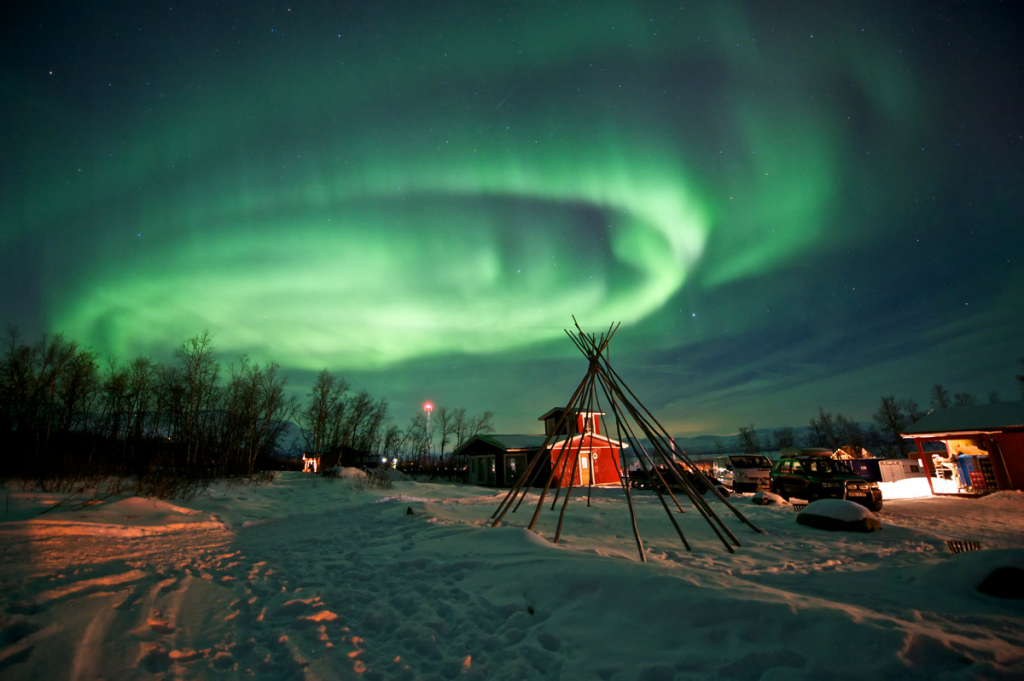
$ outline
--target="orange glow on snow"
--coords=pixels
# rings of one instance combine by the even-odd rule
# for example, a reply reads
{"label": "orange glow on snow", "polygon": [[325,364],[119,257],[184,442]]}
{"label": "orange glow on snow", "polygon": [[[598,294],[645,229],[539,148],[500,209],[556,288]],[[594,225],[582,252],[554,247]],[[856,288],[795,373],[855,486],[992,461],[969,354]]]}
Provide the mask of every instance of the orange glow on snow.
{"label": "orange glow on snow", "polygon": [[314,615],[305,616],[301,619],[312,621],[321,622],[330,622],[337,619],[338,615],[328,610],[322,610],[312,614]]}

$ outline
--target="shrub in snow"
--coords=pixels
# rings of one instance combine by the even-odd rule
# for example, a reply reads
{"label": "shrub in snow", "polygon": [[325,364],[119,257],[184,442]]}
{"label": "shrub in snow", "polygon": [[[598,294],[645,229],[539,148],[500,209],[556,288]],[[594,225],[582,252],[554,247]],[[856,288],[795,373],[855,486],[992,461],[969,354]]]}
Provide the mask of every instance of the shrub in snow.
{"label": "shrub in snow", "polygon": [[774,504],[781,505],[788,505],[788,502],[780,496],[776,494],[762,490],[759,490],[751,497],[751,501],[756,504],[763,505],[770,505]]}
{"label": "shrub in snow", "polygon": [[359,470],[362,475],[353,475],[349,482],[354,488],[359,490],[374,489],[390,489],[392,482],[385,469],[375,469],[368,473]]}
{"label": "shrub in snow", "polygon": [[811,503],[797,515],[796,521],[800,524],[819,529],[834,531],[846,531],[869,532],[881,529],[881,522],[872,512],[859,504],[845,500],[835,499],[821,499]]}

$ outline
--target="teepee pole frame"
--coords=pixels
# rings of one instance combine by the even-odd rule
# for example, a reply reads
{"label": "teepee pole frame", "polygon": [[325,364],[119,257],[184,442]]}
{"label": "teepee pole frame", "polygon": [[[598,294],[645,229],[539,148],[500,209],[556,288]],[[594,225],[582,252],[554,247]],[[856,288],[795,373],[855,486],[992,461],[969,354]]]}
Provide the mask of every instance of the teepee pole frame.
{"label": "teepee pole frame", "polygon": [[[737,540],[684,474],[679,471],[676,463],[672,461],[672,457],[666,452],[660,439],[655,436],[650,425],[631,405],[613,382],[606,381],[603,386],[614,393],[618,393],[619,400],[627,407],[631,418],[636,423],[652,445],[653,450],[661,461],[673,475],[679,485],[730,553],[734,551],[719,527],[720,526],[734,543],[739,544]],[[638,460],[647,462],[648,470],[656,475],[667,493],[673,500],[678,508],[682,509],[671,487],[661,474],[658,465],[643,446],[630,425],[630,419],[620,413],[616,411],[618,420],[625,424],[629,441],[643,458],[638,455]],[[652,484],[669,518],[675,527],[684,546],[691,550],[663,496],[659,485]]]}
{"label": "teepee pole frame", "polygon": [[[588,371],[574,391],[563,412],[538,452],[492,514],[492,527],[498,526],[509,511],[516,512],[527,496],[530,487],[535,486],[546,466],[550,468],[527,529],[534,530],[549,491],[557,476],[559,481],[551,501],[551,511],[561,502],[553,543],[559,542],[579,467],[585,439],[589,442],[586,453],[589,472],[587,483],[587,505],[591,503],[593,484],[593,441],[595,433],[587,428],[576,435],[565,425],[570,417],[578,419],[580,414],[595,415],[602,413],[600,395],[604,395],[615,422],[616,438],[634,448],[640,469],[650,482],[686,550],[692,550],[665,497],[666,492],[680,513],[685,511],[662,473],[666,470],[729,551],[733,552],[732,543],[740,547],[740,542],[695,485],[709,489],[740,520],[758,533],[762,532],[725,498],[685,452],[668,446],[672,439],[668,432],[626,384],[612,366],[608,357],[608,346],[622,323],[611,323],[607,332],[598,335],[585,333],[574,316],[576,332],[564,331],[588,361]],[[634,537],[641,560],[647,562],[627,473],[618,460],[623,450],[619,447],[613,463],[626,498]],[[641,442],[641,435],[649,443],[647,448]]]}
{"label": "teepee pole frame", "polygon": [[[736,517],[758,533],[763,532],[752,523],[723,495],[717,489],[704,474],[684,452],[680,450],[676,454],[687,463],[697,475],[700,480],[731,510]],[[610,364],[605,362],[604,367],[616,381],[616,385],[622,385],[629,394],[657,427],[659,435],[668,440],[672,439],[667,431],[654,416],[635,395],[629,387],[621,379]]]}

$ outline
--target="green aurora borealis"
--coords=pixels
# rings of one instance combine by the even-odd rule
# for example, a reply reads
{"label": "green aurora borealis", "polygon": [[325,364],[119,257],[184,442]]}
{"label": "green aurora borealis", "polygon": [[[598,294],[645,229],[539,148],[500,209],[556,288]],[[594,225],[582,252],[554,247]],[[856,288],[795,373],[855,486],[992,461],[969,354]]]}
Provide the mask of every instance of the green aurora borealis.
{"label": "green aurora borealis", "polygon": [[156,7],[147,3],[45,4],[15,12],[5,37],[2,250],[5,318],[27,332],[62,331],[107,357],[166,356],[182,339],[209,328],[225,361],[241,353],[282,364],[300,394],[313,374],[326,366],[389,400],[401,420],[423,400],[495,411],[499,431],[529,431],[536,416],[563,400],[585,370],[563,333],[574,315],[591,331],[624,322],[611,354],[627,381],[680,432],[731,432],[740,424],[803,425],[819,405],[866,420],[879,396],[892,393],[926,402],[931,384],[1012,399],[1021,343],[1021,159],[1019,10],[992,5],[974,13],[957,5],[894,9],[884,2],[831,10],[814,3],[771,9],[748,2],[696,11],[666,3],[525,3],[498,11],[481,3],[285,4],[260,2]]}

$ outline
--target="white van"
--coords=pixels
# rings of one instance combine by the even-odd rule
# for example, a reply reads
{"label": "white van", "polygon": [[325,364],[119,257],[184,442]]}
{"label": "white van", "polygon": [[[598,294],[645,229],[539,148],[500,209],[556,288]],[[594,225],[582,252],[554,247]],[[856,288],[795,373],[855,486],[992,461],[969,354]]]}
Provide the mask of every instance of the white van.
{"label": "white van", "polygon": [[753,455],[727,455],[715,457],[712,466],[713,475],[725,486],[737,492],[754,492],[760,489],[766,490],[770,488],[770,472],[772,464],[768,457],[759,454]]}

